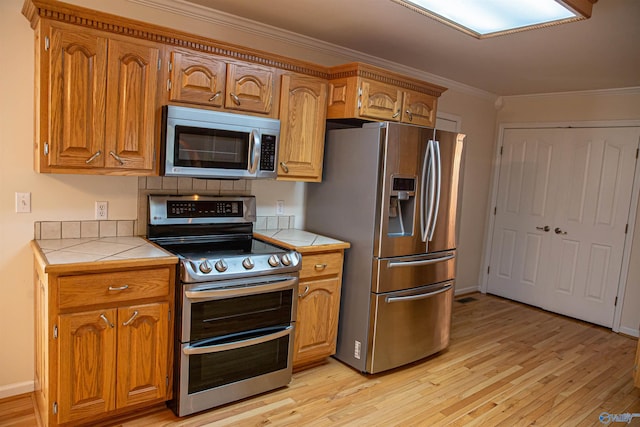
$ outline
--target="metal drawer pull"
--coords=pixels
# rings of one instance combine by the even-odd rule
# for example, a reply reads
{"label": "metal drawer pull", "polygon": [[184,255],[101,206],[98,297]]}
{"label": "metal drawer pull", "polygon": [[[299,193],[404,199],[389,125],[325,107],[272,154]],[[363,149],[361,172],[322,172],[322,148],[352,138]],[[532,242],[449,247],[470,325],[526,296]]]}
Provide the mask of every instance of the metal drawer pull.
{"label": "metal drawer pull", "polygon": [[318,263],[320,264],[315,264],[314,268],[317,270],[324,270],[327,266],[327,264],[325,263]]}
{"label": "metal drawer pull", "polygon": [[305,286],[305,289],[303,293],[298,295],[299,297],[300,298],[301,298],[307,295],[310,289],[309,286]]}
{"label": "metal drawer pull", "polygon": [[110,322],[104,313],[100,315],[100,317],[106,324],[112,328],[116,327],[115,326],[114,324]]}
{"label": "metal drawer pull", "polygon": [[280,165],[284,171],[285,173],[289,173],[289,171],[288,167],[285,162],[282,162],[281,160]]}
{"label": "metal drawer pull", "polygon": [[230,93],[230,95],[236,105],[239,106],[241,105],[241,102],[238,96],[233,93]]}
{"label": "metal drawer pull", "polygon": [[211,102],[218,98],[221,94],[221,91],[219,91],[214,94],[214,95],[210,97],[208,101]]}
{"label": "metal drawer pull", "polygon": [[453,285],[448,285],[436,291],[430,292],[423,294],[412,295],[406,296],[401,296],[397,297],[387,296],[385,300],[387,303],[407,301],[422,299],[431,297],[447,291],[451,289]]}
{"label": "metal drawer pull", "polygon": [[118,161],[121,166],[122,166],[125,164],[123,159],[113,151],[110,151],[109,153],[112,157]]}
{"label": "metal drawer pull", "polygon": [[126,326],[127,326],[132,323],[137,316],[138,316],[139,312],[136,310],[128,320],[121,325]]}
{"label": "metal drawer pull", "polygon": [[94,160],[102,154],[100,150],[98,150],[98,151],[88,158],[85,162],[87,164],[91,163]]}
{"label": "metal drawer pull", "polygon": [[108,290],[111,291],[120,291],[125,290],[129,288],[129,285],[124,285],[119,287],[109,286]]}
{"label": "metal drawer pull", "polygon": [[187,346],[182,350],[185,355],[193,355],[213,353],[237,349],[271,341],[278,339],[291,334],[292,330],[292,326],[288,326],[281,331],[271,334],[255,338],[224,344],[213,345],[204,347],[197,347]]}
{"label": "metal drawer pull", "polygon": [[434,258],[425,260],[409,261],[392,261],[388,263],[388,268],[399,267],[411,266],[422,265],[427,265],[447,261],[455,258],[455,255],[449,255],[438,258]]}
{"label": "metal drawer pull", "polygon": [[398,111],[394,114],[393,114],[392,118],[397,118],[400,114],[401,110],[396,110]]}

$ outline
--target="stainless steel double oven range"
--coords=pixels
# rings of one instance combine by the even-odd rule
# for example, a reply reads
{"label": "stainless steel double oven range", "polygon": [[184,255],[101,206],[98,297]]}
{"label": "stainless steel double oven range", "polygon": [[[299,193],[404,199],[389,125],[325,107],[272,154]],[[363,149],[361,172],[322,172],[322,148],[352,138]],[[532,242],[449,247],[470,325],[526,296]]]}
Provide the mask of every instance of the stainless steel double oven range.
{"label": "stainless steel double oven range", "polygon": [[161,196],[151,195],[149,201],[148,239],[180,257],[177,299],[174,367],[174,396],[170,406],[179,417],[284,386],[291,381],[293,343],[299,272],[301,260],[297,252],[283,249],[252,237],[256,208],[255,197],[179,196]]}

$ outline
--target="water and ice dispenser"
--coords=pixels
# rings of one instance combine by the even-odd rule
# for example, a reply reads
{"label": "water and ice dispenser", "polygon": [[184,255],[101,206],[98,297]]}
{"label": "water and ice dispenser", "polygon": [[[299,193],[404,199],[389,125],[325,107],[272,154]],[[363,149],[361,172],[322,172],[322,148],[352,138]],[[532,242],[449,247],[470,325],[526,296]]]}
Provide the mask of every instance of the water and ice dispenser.
{"label": "water and ice dispenser", "polygon": [[388,235],[392,237],[397,236],[409,236],[413,235],[414,222],[416,193],[416,187],[417,177],[410,177],[392,176],[391,191],[389,195],[388,224]]}

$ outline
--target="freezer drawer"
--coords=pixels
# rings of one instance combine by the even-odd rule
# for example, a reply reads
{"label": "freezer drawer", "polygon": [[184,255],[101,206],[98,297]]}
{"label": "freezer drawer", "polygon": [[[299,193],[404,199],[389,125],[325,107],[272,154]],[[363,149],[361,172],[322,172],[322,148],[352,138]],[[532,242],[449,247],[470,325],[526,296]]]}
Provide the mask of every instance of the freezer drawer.
{"label": "freezer drawer", "polygon": [[455,279],[455,258],[456,254],[453,250],[444,252],[380,259],[374,258],[373,264],[372,287],[371,291],[375,293],[383,293],[415,288]]}
{"label": "freezer drawer", "polygon": [[367,355],[366,372],[375,373],[401,366],[431,355],[447,347],[449,342],[454,281],[448,281],[441,283],[398,292],[371,295],[370,350]]}

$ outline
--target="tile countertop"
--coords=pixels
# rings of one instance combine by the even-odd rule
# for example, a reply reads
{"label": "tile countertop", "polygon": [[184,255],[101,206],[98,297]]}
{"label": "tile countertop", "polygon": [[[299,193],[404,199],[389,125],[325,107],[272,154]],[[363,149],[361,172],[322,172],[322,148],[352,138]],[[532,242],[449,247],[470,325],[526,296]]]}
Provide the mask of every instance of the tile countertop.
{"label": "tile countertop", "polygon": [[178,258],[174,255],[157,246],[142,237],[123,237],[87,238],[33,240],[31,244],[38,262],[43,265],[45,272],[79,269],[86,270],[109,267],[110,268],[170,264],[177,264]]}
{"label": "tile countertop", "polygon": [[296,250],[302,254],[339,250],[343,250],[350,247],[350,243],[302,230],[296,229],[283,229],[269,230],[255,229],[254,236],[259,239],[284,247],[288,249]]}

